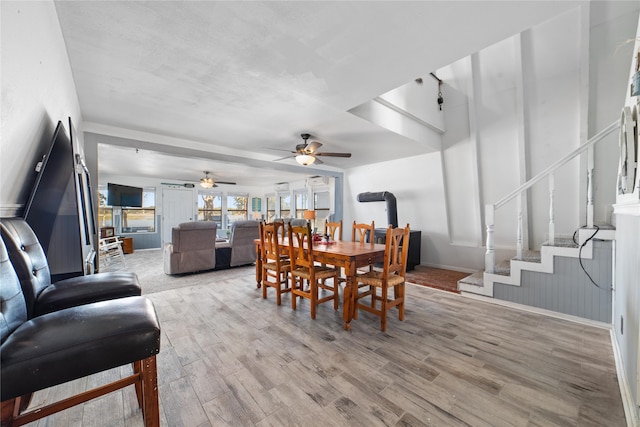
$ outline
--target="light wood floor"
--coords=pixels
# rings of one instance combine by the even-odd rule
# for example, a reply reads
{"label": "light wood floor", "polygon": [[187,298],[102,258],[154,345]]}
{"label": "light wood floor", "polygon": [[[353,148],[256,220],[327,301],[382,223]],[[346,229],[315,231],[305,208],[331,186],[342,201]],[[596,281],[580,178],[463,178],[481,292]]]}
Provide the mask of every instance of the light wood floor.
{"label": "light wood floor", "polygon": [[[330,304],[321,305],[316,320],[311,320],[306,299],[292,312],[289,295],[278,308],[272,289],[266,301],[256,287],[252,266],[221,274],[205,273],[197,284],[147,294],[154,303],[162,326],[162,347],[158,358],[161,425],[174,427],[237,426],[626,426],[608,330],[480,302],[447,292],[414,285],[408,286],[405,322],[391,316],[386,334],[379,331],[379,320],[362,311],[349,332],[342,329],[341,311],[334,312]],[[143,426],[132,387],[41,420],[38,426]],[[36,393],[34,406],[128,372],[127,366]]]}

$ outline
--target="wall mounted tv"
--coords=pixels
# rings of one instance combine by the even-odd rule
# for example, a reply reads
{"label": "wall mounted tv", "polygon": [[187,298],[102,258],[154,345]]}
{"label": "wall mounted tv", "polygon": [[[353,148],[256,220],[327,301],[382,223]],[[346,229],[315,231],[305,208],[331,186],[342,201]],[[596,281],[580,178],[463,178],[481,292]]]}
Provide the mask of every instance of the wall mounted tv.
{"label": "wall mounted tv", "polygon": [[107,205],[112,206],[137,207],[142,207],[143,192],[142,188],[123,185],[118,184],[108,183],[107,194]]}

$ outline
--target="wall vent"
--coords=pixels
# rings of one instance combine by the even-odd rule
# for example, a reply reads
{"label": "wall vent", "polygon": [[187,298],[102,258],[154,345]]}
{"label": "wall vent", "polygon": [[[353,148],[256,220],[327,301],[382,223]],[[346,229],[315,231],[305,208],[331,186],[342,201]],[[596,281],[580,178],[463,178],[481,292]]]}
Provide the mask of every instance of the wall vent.
{"label": "wall vent", "polygon": [[311,186],[326,185],[329,183],[329,177],[325,176],[313,176],[307,179],[307,184]]}
{"label": "wall vent", "polygon": [[276,183],[275,186],[275,191],[281,192],[288,191],[289,191],[289,183],[287,182],[283,182],[281,183]]}

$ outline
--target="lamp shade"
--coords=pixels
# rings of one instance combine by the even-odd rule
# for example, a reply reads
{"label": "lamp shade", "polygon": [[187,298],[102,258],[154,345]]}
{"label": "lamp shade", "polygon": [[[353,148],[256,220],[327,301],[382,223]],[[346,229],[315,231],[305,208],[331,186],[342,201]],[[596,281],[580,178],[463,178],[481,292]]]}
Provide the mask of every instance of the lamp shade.
{"label": "lamp shade", "polygon": [[310,155],[304,154],[300,154],[295,157],[295,158],[298,163],[302,165],[309,165],[315,162],[315,157]]}
{"label": "lamp shade", "polygon": [[316,217],[316,212],[313,210],[305,210],[304,213],[304,219],[309,220],[314,220]]}

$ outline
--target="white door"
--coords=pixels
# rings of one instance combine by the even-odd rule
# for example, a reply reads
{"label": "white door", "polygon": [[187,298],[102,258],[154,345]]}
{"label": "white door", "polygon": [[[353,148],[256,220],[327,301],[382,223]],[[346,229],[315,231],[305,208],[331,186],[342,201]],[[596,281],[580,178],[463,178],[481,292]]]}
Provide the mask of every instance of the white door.
{"label": "white door", "polygon": [[167,188],[163,188],[162,195],[162,247],[166,243],[171,243],[171,228],[181,223],[194,220],[194,214],[195,206],[193,198],[193,191],[180,189]]}

